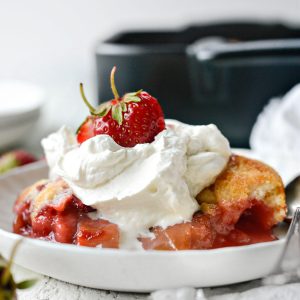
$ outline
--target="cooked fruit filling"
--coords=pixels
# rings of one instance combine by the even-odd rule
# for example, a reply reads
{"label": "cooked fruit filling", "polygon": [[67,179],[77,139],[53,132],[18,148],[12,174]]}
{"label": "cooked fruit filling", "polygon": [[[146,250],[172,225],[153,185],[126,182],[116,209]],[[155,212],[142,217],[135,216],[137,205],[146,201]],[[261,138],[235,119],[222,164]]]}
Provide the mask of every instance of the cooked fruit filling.
{"label": "cooked fruit filling", "polygon": [[277,238],[272,234],[273,220],[273,211],[260,201],[256,200],[241,200],[233,205],[227,206],[223,204],[217,205],[211,204],[206,208],[204,213],[200,212],[195,214],[191,222],[171,226],[164,230],[160,228],[153,228],[152,231],[156,238],[141,238],[144,249],[165,250],[178,250],[201,249],[208,249],[232,246],[246,245],[256,243],[275,240]]}
{"label": "cooked fruit filling", "polygon": [[119,235],[118,226],[105,220],[93,220],[87,214],[94,211],[94,209],[83,204],[79,199],[73,195],[70,197],[61,198],[60,205],[45,205],[39,212],[32,216],[30,210],[33,204],[31,200],[27,198],[23,203],[16,203],[15,207],[16,217],[13,227],[14,232],[25,236],[64,243],[75,244],[92,247],[100,246],[106,248],[118,248],[119,242]]}
{"label": "cooked fruit filling", "polygon": [[[274,216],[274,210],[266,205],[263,201],[254,199],[247,199],[233,202],[222,201],[217,204],[209,203],[202,203],[201,207],[202,211],[195,214],[190,222],[176,224],[165,229],[158,227],[150,228],[154,237],[140,237],[139,239],[144,249],[149,250],[175,250],[208,249],[244,245],[275,240],[276,238],[272,233],[272,228],[276,223]],[[14,232],[26,236],[64,243],[74,244],[91,247],[118,248],[120,235],[118,226],[102,219],[93,219],[88,215],[95,210],[85,205],[73,195],[66,193],[67,186],[63,183],[65,189],[60,191],[52,200],[37,212],[33,212],[34,203],[32,198],[33,194],[37,198],[42,194],[47,195],[51,194],[47,189],[53,189],[53,183],[49,183],[42,188],[38,186],[34,186],[22,193],[17,201],[15,206],[16,218],[14,224]],[[55,187],[61,187],[63,181],[55,181]]]}

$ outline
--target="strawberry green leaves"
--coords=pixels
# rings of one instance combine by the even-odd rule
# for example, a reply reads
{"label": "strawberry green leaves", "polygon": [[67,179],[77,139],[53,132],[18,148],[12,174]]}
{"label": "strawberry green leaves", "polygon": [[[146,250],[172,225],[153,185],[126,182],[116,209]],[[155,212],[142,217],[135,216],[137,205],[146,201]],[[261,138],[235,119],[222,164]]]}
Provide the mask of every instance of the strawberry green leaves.
{"label": "strawberry green leaves", "polygon": [[136,102],[140,102],[141,100],[139,96],[138,96],[142,91],[143,90],[138,90],[140,91],[125,94],[123,98],[123,100],[125,103]]}
{"label": "strawberry green leaves", "polygon": [[127,107],[124,101],[120,102],[122,109],[123,112],[126,112],[127,111]]}
{"label": "strawberry green leaves", "polygon": [[126,112],[127,110],[127,104],[133,102],[140,102],[141,100],[139,96],[138,97],[139,93],[143,90],[139,90],[138,92],[128,93],[124,95],[123,99],[122,99],[115,104],[112,105],[112,118],[116,121],[117,121],[119,125],[122,125],[123,119],[123,112]]}
{"label": "strawberry green leaves", "polygon": [[112,106],[112,118],[116,121],[117,121],[119,125],[121,125],[123,121],[122,106],[120,102]]}
{"label": "strawberry green leaves", "polygon": [[123,112],[126,112],[127,110],[127,104],[133,102],[140,102],[141,100],[139,96],[138,96],[142,90],[139,90],[139,91],[131,93],[128,93],[124,95],[123,99],[122,99],[112,106],[112,118],[116,121],[117,121],[119,125],[122,125],[123,119]]}
{"label": "strawberry green leaves", "polygon": [[[127,104],[133,102],[140,102],[141,100],[137,95],[137,93],[130,93],[130,96],[129,94],[126,94],[123,99],[123,100],[117,102],[119,103],[112,105],[112,118],[116,121],[117,121],[119,125],[122,125],[123,119],[123,112],[126,112],[127,110]],[[128,95],[127,99],[126,97]]]}
{"label": "strawberry green leaves", "polygon": [[107,115],[110,110],[112,105],[110,101],[103,103],[96,108],[93,114],[94,115],[101,117],[103,117]]}
{"label": "strawberry green leaves", "polygon": [[133,102],[139,102],[142,100],[139,96],[142,91],[141,89],[136,92],[126,93],[121,99],[120,97],[115,84],[115,77],[116,67],[114,67],[111,72],[110,78],[111,86],[112,91],[115,98],[113,100],[105,102],[95,108],[87,99],[85,95],[82,82],[80,85],[80,92],[83,100],[86,105],[89,109],[91,115],[99,117],[104,117],[111,111],[112,118],[120,125],[122,125],[123,119],[123,113],[127,111],[127,104]]}

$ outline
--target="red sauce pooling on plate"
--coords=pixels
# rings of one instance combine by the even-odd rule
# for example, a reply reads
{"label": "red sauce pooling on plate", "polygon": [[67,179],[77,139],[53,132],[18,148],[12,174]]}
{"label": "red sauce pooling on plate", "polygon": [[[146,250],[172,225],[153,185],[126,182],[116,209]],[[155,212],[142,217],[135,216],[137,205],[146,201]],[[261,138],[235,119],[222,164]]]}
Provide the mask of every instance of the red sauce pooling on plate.
{"label": "red sauce pooling on plate", "polygon": [[250,201],[246,200],[232,203],[222,203],[218,205],[209,204],[205,213],[196,213],[191,222],[171,226],[165,229],[157,228],[152,229],[155,239],[147,238],[141,238],[144,249],[169,250],[208,249],[246,245],[263,242],[272,241],[277,238],[272,234],[273,220],[273,211],[260,201],[254,200]]}
{"label": "red sauce pooling on plate", "polygon": [[260,201],[252,201],[251,206],[244,211],[235,225],[233,230],[225,237],[219,234],[215,240],[213,244],[213,248],[225,247],[232,246],[245,245],[263,242],[272,241],[276,239],[272,232],[272,224],[269,222],[273,220],[273,211],[268,207]]}
{"label": "red sauce pooling on plate", "polygon": [[[151,228],[155,238],[139,238],[145,250],[171,250],[210,249],[225,247],[245,245],[275,240],[277,238],[272,234],[273,220],[273,211],[260,201],[254,200],[242,200],[240,201],[219,203],[218,205],[212,204],[206,204],[204,212],[197,212],[193,217],[192,221],[171,226],[165,229],[159,227]],[[36,216],[32,217],[30,211],[30,200],[26,201],[20,205],[15,206],[16,216],[13,227],[14,232],[25,236],[58,242],[93,247],[100,245],[105,248],[119,248],[119,231],[118,226],[105,220],[93,220],[87,216],[93,209],[83,203],[73,195],[65,198],[57,204],[43,207]]]}

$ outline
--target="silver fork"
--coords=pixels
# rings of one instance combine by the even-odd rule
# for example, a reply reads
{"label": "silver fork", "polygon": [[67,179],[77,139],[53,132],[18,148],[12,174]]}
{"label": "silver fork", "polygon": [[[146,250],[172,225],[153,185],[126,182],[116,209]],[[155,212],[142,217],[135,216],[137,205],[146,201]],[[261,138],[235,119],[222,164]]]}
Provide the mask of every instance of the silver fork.
{"label": "silver fork", "polygon": [[300,207],[298,207],[295,212],[290,226],[287,235],[286,240],[283,251],[281,255],[273,272],[269,276],[262,279],[262,285],[280,285],[295,282],[299,282],[300,276]]}

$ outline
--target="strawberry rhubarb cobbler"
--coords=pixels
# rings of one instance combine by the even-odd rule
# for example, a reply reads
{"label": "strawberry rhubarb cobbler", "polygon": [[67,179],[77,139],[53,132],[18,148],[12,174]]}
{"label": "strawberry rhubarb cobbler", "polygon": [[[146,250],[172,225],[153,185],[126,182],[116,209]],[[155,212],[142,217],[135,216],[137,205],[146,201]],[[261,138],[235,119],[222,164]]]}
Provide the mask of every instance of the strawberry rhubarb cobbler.
{"label": "strawberry rhubarb cobbler", "polygon": [[120,97],[115,86],[114,79],[115,67],[111,74],[111,83],[114,99],[95,108],[87,101],[81,84],[80,89],[84,101],[90,110],[90,114],[75,133],[65,126],[41,141],[49,168],[49,179],[41,180],[22,191],[16,201],[14,208],[16,216],[13,226],[14,232],[24,236],[57,242],[93,247],[156,250],[174,250],[207,249],[244,245],[275,240],[272,230],[274,226],[284,219],[286,212],[285,198],[283,184],[278,174],[270,167],[260,162],[232,154],[227,140],[214,125],[203,126],[191,126],[172,120],[164,120],[162,109],[156,99],[142,90]]}

